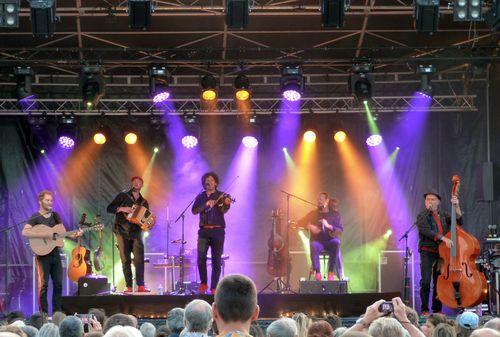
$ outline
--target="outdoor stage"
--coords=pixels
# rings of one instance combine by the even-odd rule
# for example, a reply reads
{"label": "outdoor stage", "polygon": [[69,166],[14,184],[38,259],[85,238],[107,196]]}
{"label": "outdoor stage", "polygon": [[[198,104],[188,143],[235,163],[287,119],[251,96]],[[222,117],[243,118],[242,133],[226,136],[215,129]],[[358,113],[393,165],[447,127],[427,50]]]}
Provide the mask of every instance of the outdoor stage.
{"label": "outdoor stage", "polygon": [[[364,313],[367,306],[380,299],[390,299],[401,294],[398,293],[356,293],[352,294],[259,294],[260,318],[276,318],[288,313],[303,312],[308,314],[321,316],[332,313],[344,317],[358,316]],[[141,318],[155,318],[166,317],[168,311],[175,307],[183,307],[192,300],[198,298],[203,299],[210,303],[213,303],[213,296],[205,295],[188,295],[184,296],[166,295],[104,295],[102,296],[65,296],[62,300],[63,311],[68,314],[79,313],[85,313],[91,308],[101,308],[105,309],[107,316],[117,313],[131,314]]]}

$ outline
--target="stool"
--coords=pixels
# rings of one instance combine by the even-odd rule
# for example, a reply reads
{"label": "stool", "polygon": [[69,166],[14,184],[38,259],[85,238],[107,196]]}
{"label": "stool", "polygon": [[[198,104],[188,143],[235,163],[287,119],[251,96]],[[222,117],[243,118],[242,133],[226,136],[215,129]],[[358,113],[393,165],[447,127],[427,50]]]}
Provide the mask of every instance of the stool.
{"label": "stool", "polygon": [[[328,270],[329,258],[329,254],[327,251],[323,251],[319,253],[320,265],[320,269],[322,269],[322,279],[328,279]],[[344,276],[343,273],[343,264],[342,257],[340,249],[339,251],[336,262],[334,265],[335,271],[337,276],[339,280],[342,280]]]}

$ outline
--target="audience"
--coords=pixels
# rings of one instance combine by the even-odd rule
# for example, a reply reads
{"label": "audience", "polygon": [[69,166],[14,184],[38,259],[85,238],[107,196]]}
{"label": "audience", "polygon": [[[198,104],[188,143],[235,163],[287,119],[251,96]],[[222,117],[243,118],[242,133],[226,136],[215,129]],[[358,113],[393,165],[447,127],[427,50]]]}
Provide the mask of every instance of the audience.
{"label": "audience", "polygon": [[11,324],[16,321],[24,321],[25,319],[24,313],[23,313],[20,311],[13,311],[9,313],[5,317],[7,324]]}
{"label": "audience", "polygon": [[203,300],[196,299],[187,304],[184,311],[184,319],[185,333],[182,335],[185,337],[206,337],[212,325],[213,318],[212,317],[212,309],[209,303]]}
{"label": "audience", "polygon": [[307,334],[308,337],[333,337],[333,330],[330,324],[327,322],[323,320],[318,320],[320,321],[313,322],[309,327]]}
{"label": "audience", "polygon": [[56,324],[52,323],[47,323],[42,326],[38,333],[38,337],[60,337],[59,331],[59,327]]}
{"label": "audience", "polygon": [[382,317],[373,321],[370,325],[368,331],[369,335],[373,337],[405,337],[405,331],[402,325],[394,318],[386,317]]}
{"label": "audience", "polygon": [[3,337],[27,337],[25,333],[22,331],[20,327],[17,327],[11,324],[12,325],[0,326],[0,336]]}
{"label": "audience", "polygon": [[500,332],[500,318],[496,317],[498,318],[494,318],[486,322],[483,327],[485,328],[489,328],[497,331]]}
{"label": "audience", "polygon": [[140,329],[139,329],[142,335],[142,337],[155,337],[156,333],[156,328],[152,323],[146,322],[140,326]]}
{"label": "audience", "polygon": [[487,328],[480,328],[482,329],[478,329],[472,332],[471,337],[500,337],[500,332],[497,331],[493,329]]}
{"label": "audience", "polygon": [[59,326],[62,321],[63,321],[66,316],[66,314],[60,311],[57,311],[53,313],[52,318],[52,323],[53,323],[57,326]]}
{"label": "audience", "polygon": [[168,337],[171,333],[170,329],[169,329],[168,325],[164,324],[165,325],[160,325],[160,326],[156,328],[156,332],[155,337]]}
{"label": "audience", "polygon": [[434,313],[428,316],[425,323],[421,328],[422,332],[424,333],[426,337],[431,337],[434,329],[438,324],[443,323],[447,323],[447,320],[445,316],[441,314],[437,313]]}
{"label": "audience", "polygon": [[[134,327],[135,326],[135,322],[131,319],[129,315],[119,313],[111,316],[106,320],[103,329],[103,334],[106,334],[108,330],[110,330],[112,327],[120,325],[121,326],[130,326]],[[66,336],[62,336],[60,337],[64,337]]]}
{"label": "audience", "polygon": [[267,337],[298,337],[298,331],[297,326],[294,320],[290,318],[281,318],[274,321],[267,327],[266,334]]}
{"label": "audience", "polygon": [[27,325],[30,325],[38,329],[39,330],[47,321],[47,316],[45,313],[41,312],[36,312],[30,317],[27,323]]}
{"label": "audience", "polygon": [[59,335],[62,337],[83,337],[84,335],[84,329],[83,324],[80,318],[76,316],[68,316],[60,323],[59,328]]}
{"label": "audience", "polygon": [[34,327],[29,325],[24,325],[26,326],[21,327],[21,329],[27,336],[28,337],[35,337],[37,336],[39,331],[38,329]]}
{"label": "audience", "polygon": [[333,330],[334,330],[342,326],[342,321],[340,317],[336,315],[329,315],[324,318],[325,322],[326,321],[331,325]]}
{"label": "audience", "polygon": [[345,332],[346,332],[348,328],[346,327],[340,327],[336,329],[333,332],[333,337],[338,337],[343,336]]}
{"label": "audience", "polygon": [[457,337],[468,337],[472,334],[473,330],[477,329],[479,325],[479,316],[472,312],[465,312],[456,317],[456,325]]}
{"label": "audience", "polygon": [[104,336],[105,337],[142,337],[141,333],[138,329],[134,327],[129,325],[127,326],[115,325],[108,330]]}
{"label": "audience", "polygon": [[295,313],[292,317],[292,319],[296,322],[298,330],[298,337],[307,337],[307,333],[308,329],[312,322],[311,320],[308,316],[303,313]]}
{"label": "audience", "polygon": [[171,332],[170,333],[169,337],[179,337],[179,335],[184,328],[184,309],[180,308],[174,308],[168,312],[166,322]]}
{"label": "audience", "polygon": [[447,323],[439,323],[434,329],[432,333],[432,337],[455,337],[457,336],[456,329],[451,325]]}
{"label": "audience", "polygon": [[251,323],[250,328],[249,334],[253,337],[266,337],[264,331],[258,323],[259,322],[255,321]]}
{"label": "audience", "polygon": [[88,314],[90,314],[94,316],[101,325],[102,326],[104,326],[104,323],[106,318],[106,314],[104,310],[99,308],[91,308],[90,310],[89,308]]}

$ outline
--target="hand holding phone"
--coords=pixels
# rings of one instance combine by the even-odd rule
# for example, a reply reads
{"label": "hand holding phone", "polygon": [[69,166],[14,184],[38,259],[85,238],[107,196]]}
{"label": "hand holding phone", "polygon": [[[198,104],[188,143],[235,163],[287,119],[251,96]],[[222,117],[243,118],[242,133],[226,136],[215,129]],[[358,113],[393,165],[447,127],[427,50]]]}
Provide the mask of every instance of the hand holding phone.
{"label": "hand holding phone", "polygon": [[394,307],[392,301],[386,301],[382,303],[381,303],[378,309],[379,312],[383,312],[384,314],[388,314],[393,312],[394,311]]}

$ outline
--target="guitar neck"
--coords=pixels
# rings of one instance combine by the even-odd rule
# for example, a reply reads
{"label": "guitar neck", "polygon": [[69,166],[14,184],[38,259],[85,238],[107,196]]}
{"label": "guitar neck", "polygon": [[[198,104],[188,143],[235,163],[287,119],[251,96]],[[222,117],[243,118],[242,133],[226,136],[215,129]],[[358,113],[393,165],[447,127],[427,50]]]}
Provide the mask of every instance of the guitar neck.
{"label": "guitar neck", "polygon": [[[65,237],[73,235],[77,233],[78,232],[78,228],[77,230],[74,230],[66,232],[60,235],[61,237]],[[87,232],[92,230],[95,228],[93,227],[86,227],[88,228],[84,228],[80,229],[84,232]]]}

